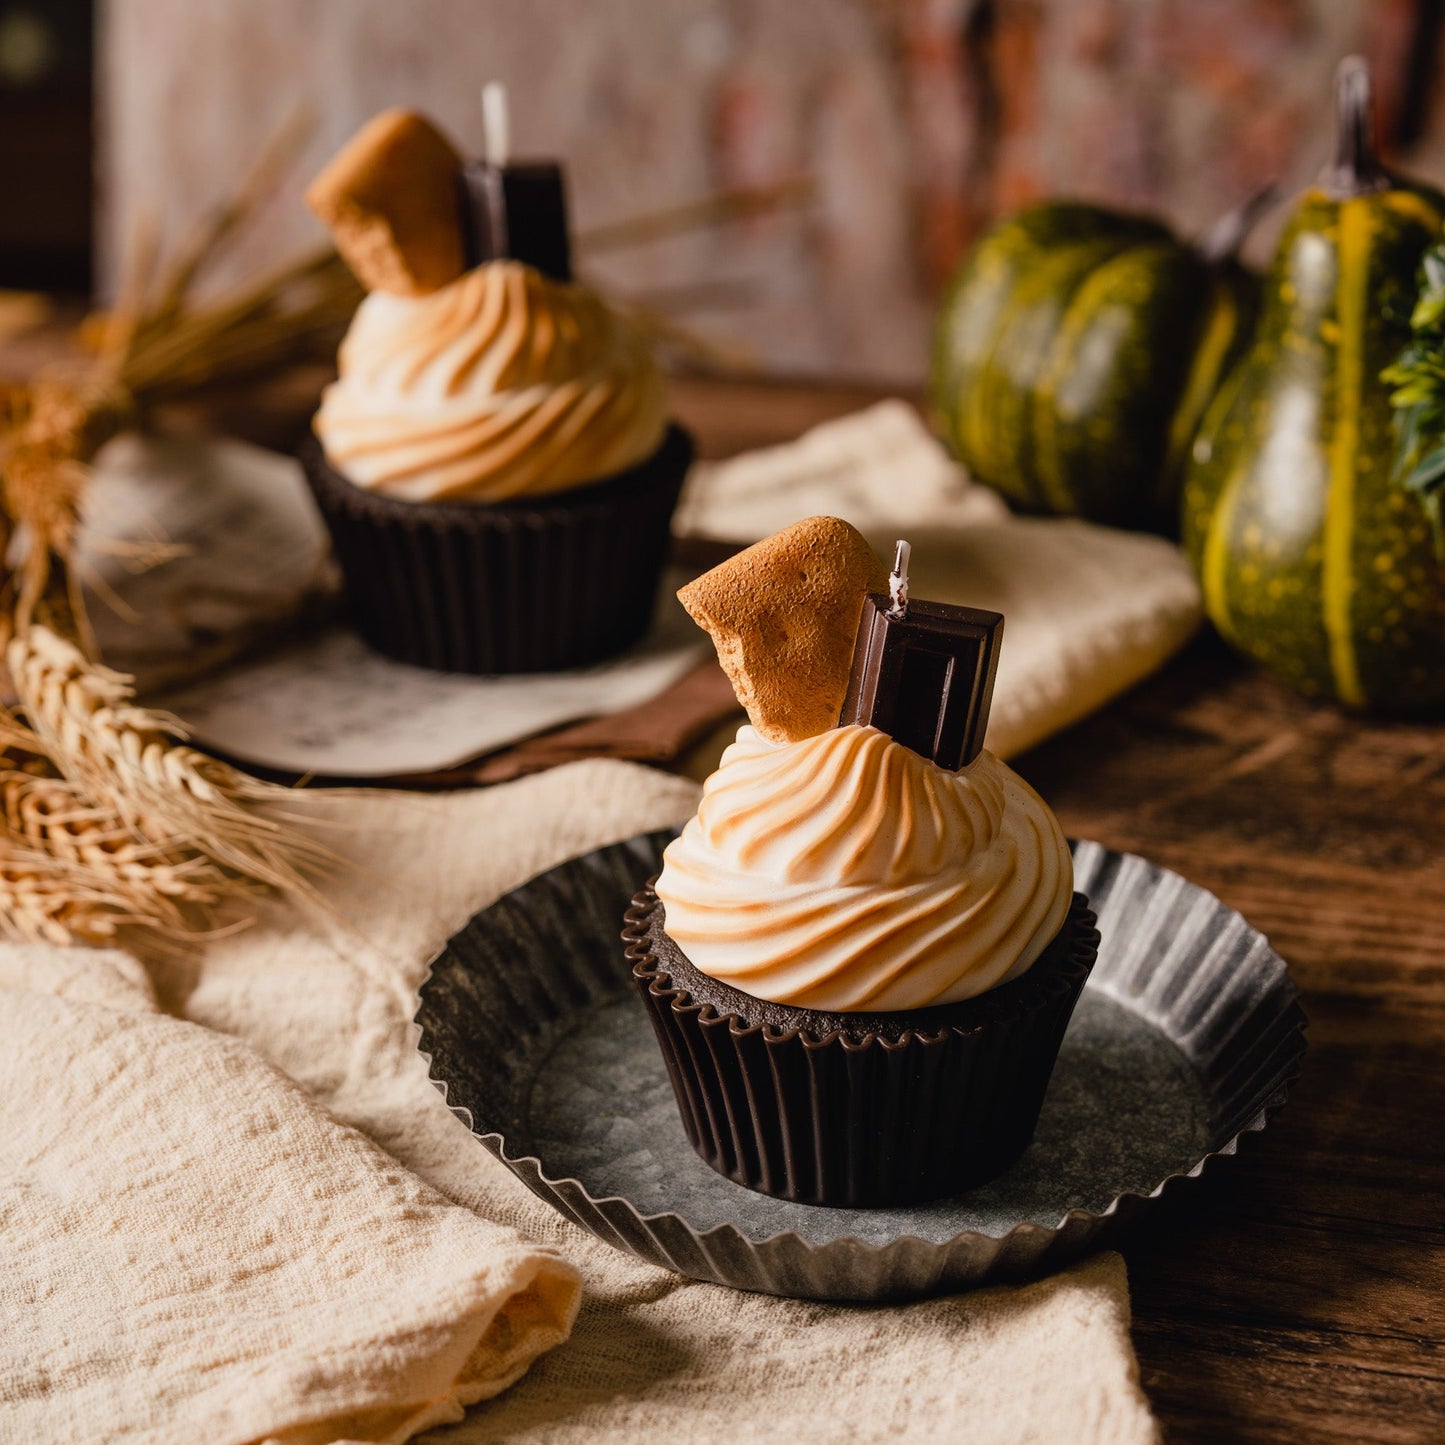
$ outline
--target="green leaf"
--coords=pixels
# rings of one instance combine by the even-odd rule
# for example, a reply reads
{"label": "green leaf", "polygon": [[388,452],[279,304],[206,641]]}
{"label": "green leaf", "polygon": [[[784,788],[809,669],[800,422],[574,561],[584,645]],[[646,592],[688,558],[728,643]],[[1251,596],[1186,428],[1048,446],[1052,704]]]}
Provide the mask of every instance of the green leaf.
{"label": "green leaf", "polygon": [[1407,487],[1424,495],[1438,490],[1445,485],[1445,443],[1441,443],[1415,463],[1403,481]]}
{"label": "green leaf", "polygon": [[1405,486],[1417,493],[1434,530],[1438,550],[1445,561],[1445,447],[1441,447],[1416,467],[1405,479]]}
{"label": "green leaf", "polygon": [[1420,292],[1410,317],[1411,338],[1394,362],[1382,371],[1380,379],[1393,388],[1389,401],[1396,410],[1396,453],[1393,472],[1400,485],[1417,494],[1434,528],[1437,549],[1445,562],[1445,242],[1437,242],[1422,257],[1419,280]]}

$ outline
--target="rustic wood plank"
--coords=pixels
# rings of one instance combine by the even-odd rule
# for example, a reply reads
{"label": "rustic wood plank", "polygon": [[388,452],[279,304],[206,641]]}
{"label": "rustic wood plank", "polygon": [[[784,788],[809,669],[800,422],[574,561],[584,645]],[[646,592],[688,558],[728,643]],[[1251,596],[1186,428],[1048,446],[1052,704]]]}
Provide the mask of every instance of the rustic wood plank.
{"label": "rustic wood plank", "polygon": [[1123,1244],[1133,1281],[1136,1341],[1144,1384],[1173,1440],[1427,1441],[1445,1437],[1445,973],[1445,734],[1438,724],[1362,719],[1295,697],[1205,640],[1115,706],[1042,747],[1020,764],[1073,831],[1145,854],[1212,889],[1269,935],[1291,967],[1310,1017],[1310,1052],[1289,1104],[1264,1136]]}

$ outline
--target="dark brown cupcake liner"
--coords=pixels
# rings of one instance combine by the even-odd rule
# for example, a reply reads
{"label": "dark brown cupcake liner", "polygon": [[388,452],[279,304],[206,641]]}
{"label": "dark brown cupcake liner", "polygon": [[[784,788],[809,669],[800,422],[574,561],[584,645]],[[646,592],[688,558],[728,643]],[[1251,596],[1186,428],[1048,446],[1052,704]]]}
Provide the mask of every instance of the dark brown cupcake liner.
{"label": "dark brown cupcake liner", "polygon": [[330,465],[318,441],[308,438],[300,454],[306,476],[331,536],[355,624],[369,645],[400,661],[439,670],[479,674],[551,671],[587,666],[616,655],[640,640],[650,626],[669,543],[670,521],[694,450],[690,435],[674,423],[656,453],[632,469],[592,484],[527,500],[493,504],[417,503],[365,491]]}
{"label": "dark brown cupcake liner", "polygon": [[665,910],[650,884],[635,896],[622,931],[628,959],[659,1043],[689,1140],[706,1163],[735,1182],[779,1199],[842,1207],[876,1207],[923,1202],[961,1192],[1003,1172],[1029,1146],[1068,1021],[1095,960],[1100,937],[1086,899],[1076,893],[1062,930],[1024,976],[962,1003],[888,1014],[830,1013],[768,1004],[698,972],[665,931]]}

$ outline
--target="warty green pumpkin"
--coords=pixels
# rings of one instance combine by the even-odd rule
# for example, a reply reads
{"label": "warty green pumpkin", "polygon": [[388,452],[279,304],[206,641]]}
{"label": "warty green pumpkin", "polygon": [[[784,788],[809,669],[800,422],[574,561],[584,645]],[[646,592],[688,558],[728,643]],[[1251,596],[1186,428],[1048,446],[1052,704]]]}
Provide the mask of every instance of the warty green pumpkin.
{"label": "warty green pumpkin", "polygon": [[1267,192],[1225,220],[1199,248],[1183,242],[1158,221],[1077,202],[1052,202],[1031,206],[995,228],[977,244],[941,303],[933,347],[930,395],[939,432],[973,478],[997,490],[1021,508],[1132,526],[1176,526],[1178,478],[1194,433],[1221,375],[1243,346],[1254,310],[1255,280],[1232,259]]}
{"label": "warty green pumpkin", "polygon": [[1420,710],[1445,704],[1445,577],[1420,497],[1399,483],[1395,469],[1396,435],[1388,384],[1380,375],[1406,344],[1420,258],[1445,224],[1445,196],[1387,173],[1376,157],[1370,134],[1369,77],[1363,61],[1352,57],[1337,73],[1337,160],[1296,206],[1265,284],[1263,309],[1253,344],[1221,389],[1195,441],[1184,489],[1183,536],[1200,574],[1207,613],[1226,639],[1307,693],[1334,697],[1349,706]]}

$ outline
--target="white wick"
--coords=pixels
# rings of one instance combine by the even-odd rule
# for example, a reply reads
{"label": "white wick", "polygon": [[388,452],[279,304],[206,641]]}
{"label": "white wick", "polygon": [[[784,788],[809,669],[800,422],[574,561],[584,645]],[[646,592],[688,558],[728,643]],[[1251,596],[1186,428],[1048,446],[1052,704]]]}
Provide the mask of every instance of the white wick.
{"label": "white wick", "polygon": [[902,619],[907,615],[908,601],[908,569],[911,552],[911,546],[907,541],[899,539],[896,543],[895,553],[892,570],[889,577],[889,590],[890,604],[888,615],[896,619]]}
{"label": "white wick", "polygon": [[481,98],[482,104],[484,136],[484,155],[488,164],[500,169],[508,164],[510,148],[509,113],[506,86],[500,82],[492,81],[483,85]]}

